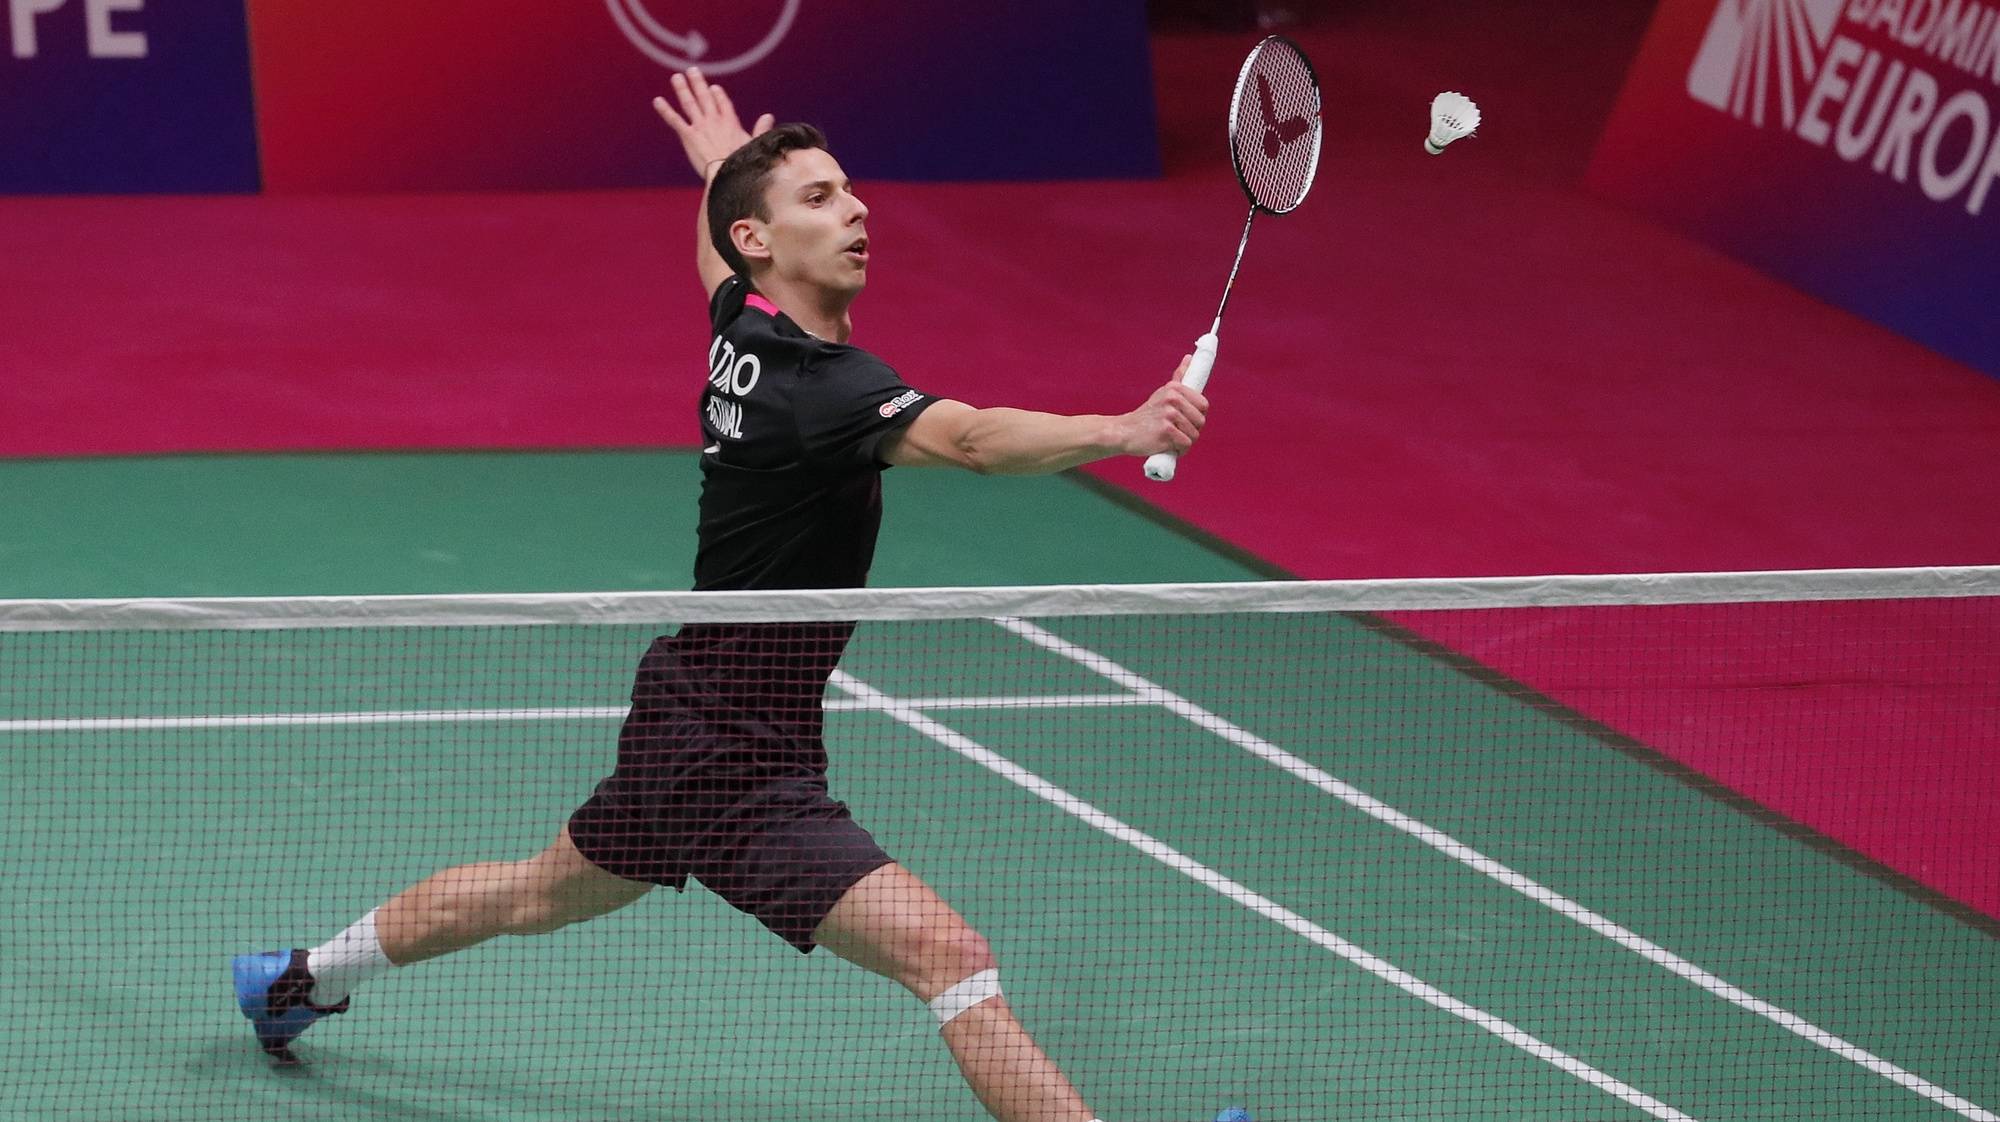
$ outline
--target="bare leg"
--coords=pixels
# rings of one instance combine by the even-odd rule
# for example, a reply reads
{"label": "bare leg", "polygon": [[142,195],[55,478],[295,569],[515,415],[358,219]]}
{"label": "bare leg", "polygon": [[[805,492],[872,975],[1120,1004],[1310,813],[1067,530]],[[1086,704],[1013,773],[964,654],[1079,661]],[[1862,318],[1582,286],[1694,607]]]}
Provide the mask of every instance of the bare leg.
{"label": "bare leg", "polygon": [[[925,1003],[968,976],[996,965],[985,940],[928,886],[907,869],[893,863],[869,874],[848,891],[814,933],[816,943],[859,965],[899,982]],[[1090,1122],[1095,1116],[1072,1085],[1016,1019],[1003,996],[976,1005],[944,1026],[941,1035],[975,1096],[1000,1122]]]}
{"label": "bare leg", "polygon": [[642,897],[652,886],[615,876],[593,865],[575,848],[566,826],[548,849],[525,861],[470,864],[443,870],[402,891],[379,909],[375,921],[383,951],[395,965],[406,965],[461,950],[501,934],[525,935],[545,933],[616,910]]}

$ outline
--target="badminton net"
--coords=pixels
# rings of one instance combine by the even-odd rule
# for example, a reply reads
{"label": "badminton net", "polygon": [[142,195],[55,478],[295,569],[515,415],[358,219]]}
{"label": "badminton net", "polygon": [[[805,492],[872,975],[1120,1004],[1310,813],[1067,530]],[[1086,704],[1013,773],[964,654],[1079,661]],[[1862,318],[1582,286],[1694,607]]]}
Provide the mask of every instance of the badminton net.
{"label": "badminton net", "polygon": [[[884,850],[933,886],[992,944],[1009,1004],[1104,1119],[1201,1118],[1239,1104],[1259,1118],[2000,1118],[2000,829],[2000,568],[1570,578],[760,593],[0,602],[0,847],[10,892],[0,927],[0,1116],[56,1119],[471,1118],[982,1118],[920,1001],[823,951],[805,956],[717,895],[720,865],[611,914],[548,934],[503,938],[373,979],[296,1043],[297,1067],[273,1067],[235,1006],[230,956],[321,943],[402,888],[448,866],[533,856],[612,771],[643,658],[641,693],[713,735],[674,743],[727,767],[788,769],[823,736],[832,792]],[[733,780],[690,780],[660,759],[646,777],[706,839]]]}

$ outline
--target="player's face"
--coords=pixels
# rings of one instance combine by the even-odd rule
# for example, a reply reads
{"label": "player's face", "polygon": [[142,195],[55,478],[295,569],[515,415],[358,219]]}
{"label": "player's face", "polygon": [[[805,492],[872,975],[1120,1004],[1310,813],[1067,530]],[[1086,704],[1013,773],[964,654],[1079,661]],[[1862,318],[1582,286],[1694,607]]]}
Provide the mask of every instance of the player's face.
{"label": "player's face", "polygon": [[865,284],[868,259],[866,220],[869,211],[855,194],[852,184],[833,157],[821,148],[790,151],[772,173],[764,196],[771,220],[759,224],[775,270],[782,277],[836,293],[858,293]]}

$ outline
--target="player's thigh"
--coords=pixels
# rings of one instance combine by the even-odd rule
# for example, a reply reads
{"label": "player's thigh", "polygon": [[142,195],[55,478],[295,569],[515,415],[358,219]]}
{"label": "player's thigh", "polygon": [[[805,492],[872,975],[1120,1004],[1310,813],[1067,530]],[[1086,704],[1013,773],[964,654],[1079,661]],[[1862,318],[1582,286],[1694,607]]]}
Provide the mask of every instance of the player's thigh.
{"label": "player's thigh", "polygon": [[812,934],[815,942],[851,962],[902,983],[925,1002],[973,973],[993,967],[992,953],[983,937],[927,884],[905,867],[891,862],[862,877],[839,900]]}
{"label": "player's thigh", "polygon": [[595,917],[628,905],[646,894],[654,886],[615,875],[594,864],[578,850],[566,825],[552,844],[529,861],[528,877],[535,895],[558,923],[567,923]]}

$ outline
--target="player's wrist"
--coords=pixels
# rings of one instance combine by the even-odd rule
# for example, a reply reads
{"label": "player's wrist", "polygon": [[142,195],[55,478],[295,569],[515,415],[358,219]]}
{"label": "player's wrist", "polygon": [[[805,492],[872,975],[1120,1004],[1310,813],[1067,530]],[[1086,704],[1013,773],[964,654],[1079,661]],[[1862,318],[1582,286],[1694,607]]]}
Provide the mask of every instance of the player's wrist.
{"label": "player's wrist", "polygon": [[1120,415],[1098,418],[1102,422],[1097,440],[1105,455],[1145,455],[1142,445],[1142,432],[1137,412]]}

